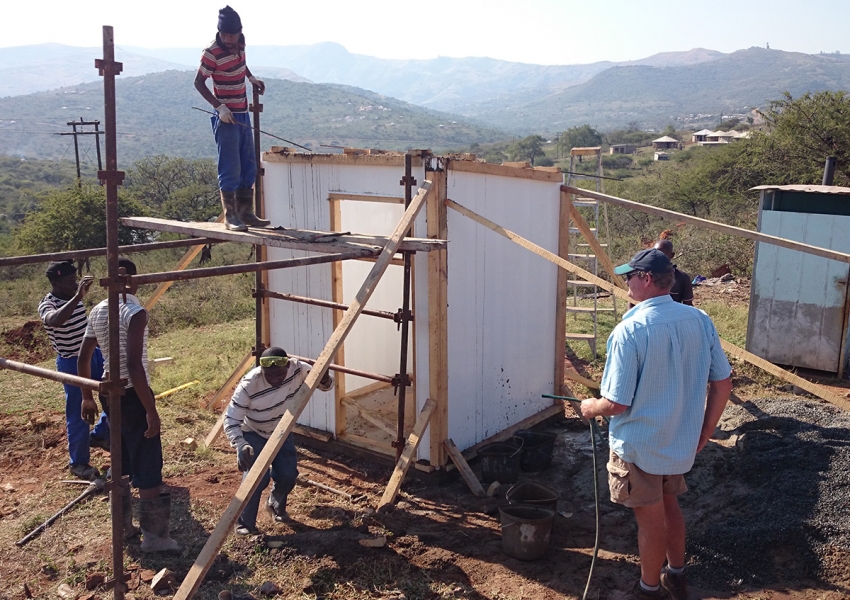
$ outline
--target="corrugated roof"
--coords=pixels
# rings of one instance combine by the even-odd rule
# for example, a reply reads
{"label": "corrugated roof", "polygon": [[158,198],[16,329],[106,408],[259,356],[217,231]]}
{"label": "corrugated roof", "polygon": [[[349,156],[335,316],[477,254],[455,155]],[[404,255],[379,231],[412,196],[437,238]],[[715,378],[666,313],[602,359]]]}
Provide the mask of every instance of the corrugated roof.
{"label": "corrugated roof", "polygon": [[676,139],[669,136],[664,136],[653,141],[653,143],[660,142],[677,142],[680,140],[676,140]]}
{"label": "corrugated roof", "polygon": [[778,190],[785,191],[808,192],[827,194],[850,195],[850,188],[838,186],[812,185],[763,185],[751,188],[751,191],[758,190]]}

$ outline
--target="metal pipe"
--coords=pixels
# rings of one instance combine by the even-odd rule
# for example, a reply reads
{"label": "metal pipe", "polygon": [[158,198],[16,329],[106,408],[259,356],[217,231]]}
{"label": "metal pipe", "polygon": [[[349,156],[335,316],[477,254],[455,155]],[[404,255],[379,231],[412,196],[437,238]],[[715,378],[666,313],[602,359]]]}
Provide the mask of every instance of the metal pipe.
{"label": "metal pipe", "polygon": [[15,542],[15,546],[22,547],[36,537],[58,519],[76,505],[88,497],[103,491],[105,484],[105,480],[101,479],[98,479],[88,484],[88,486],[81,494],[36,528],[19,541]]}
{"label": "metal pipe", "polygon": [[[253,136],[256,171],[253,199],[254,203],[254,214],[262,219],[261,201],[263,174],[260,164],[260,154],[261,150],[259,137],[260,129],[260,114],[262,110],[262,106],[259,101],[259,87],[252,84],[253,102],[250,107],[253,117]],[[264,297],[258,292],[255,296],[255,343],[254,348],[255,366],[259,366],[259,360],[264,350],[263,329],[263,309]],[[262,271],[255,271],[255,291],[262,292],[265,288]],[[262,245],[258,244],[254,246],[255,263],[263,262],[265,252]]]}
{"label": "metal pipe", "polygon": [[[141,285],[166,281],[178,281],[209,277],[246,273],[283,268],[305,266],[366,257],[375,255],[375,251],[367,250],[361,250],[344,253],[337,253],[311,257],[235,265],[194,269],[182,271],[173,271],[149,274],[126,276],[124,280],[136,282]],[[100,279],[100,285],[105,286],[109,285],[109,278]]]}
{"label": "metal pipe", "polygon": [[[259,132],[268,136],[285,142],[291,144],[308,152],[313,153],[311,149],[307,148],[289,140],[283,138],[262,130],[257,129]],[[216,113],[200,108],[192,106],[192,108],[199,111],[212,115],[216,114]],[[236,122],[235,124],[245,127],[249,127],[250,126],[240,123]]]}
{"label": "metal pipe", "polygon": [[[394,380],[393,377],[359,370],[334,364],[330,364],[328,367],[329,370],[345,373],[373,380],[392,384]],[[290,357],[295,359],[312,365],[315,364],[315,360],[297,355],[289,354]]]}
{"label": "metal pipe", "polygon": [[[306,297],[283,293],[274,292],[267,290],[263,290],[257,293],[267,297],[329,308],[340,310],[348,310],[348,305]],[[361,314],[392,320],[396,319],[395,313],[384,311],[377,311],[364,309]]]}
{"label": "metal pipe", "polygon": [[4,358],[0,358],[0,369],[11,370],[59,382],[65,384],[73,385],[82,388],[89,389],[97,393],[100,390],[101,382],[98,381],[47,369],[9,360]]}
{"label": "metal pipe", "polygon": [[[396,453],[396,460],[400,460],[405,444],[404,428],[405,422],[405,411],[406,389],[409,384],[407,368],[409,335],[409,314],[411,270],[411,258],[409,252],[404,252],[403,290],[402,307],[400,313],[401,334],[400,365],[396,382],[398,394],[398,418],[397,429],[398,437],[395,443]],[[412,188],[414,181],[412,174],[412,156],[408,151],[405,155],[405,173],[402,183],[405,188],[405,209],[409,208],[412,198]],[[405,237],[411,232],[407,230]]]}
{"label": "metal pipe", "polygon": [[832,156],[827,156],[825,163],[824,172],[822,181],[822,185],[826,185],[829,186],[833,185],[834,175],[834,171],[836,164],[836,157]]}
{"label": "metal pipe", "polygon": [[[14,257],[0,258],[0,267],[76,259],[97,256],[107,255],[107,248],[96,248],[92,249],[79,250]],[[221,242],[212,238],[191,238],[178,240],[121,246],[118,247],[119,252],[123,254],[173,248],[201,245]]]}
{"label": "metal pipe", "polygon": [[115,600],[123,600],[125,592],[123,554],[123,515],[120,484],[115,485],[115,481],[120,481],[123,470],[121,425],[122,421],[121,398],[123,387],[120,383],[119,302],[118,293],[124,286],[119,274],[117,187],[123,181],[124,173],[117,170],[115,76],[121,72],[123,65],[114,61],[114,45],[113,30],[111,26],[103,26],[103,60],[96,61],[104,82],[104,97],[106,170],[98,172],[98,177],[106,186],[106,210],[108,294],[108,346],[109,358],[107,384],[110,412],[110,455],[113,480],[110,491],[112,526],[112,558],[115,583],[113,590]]}

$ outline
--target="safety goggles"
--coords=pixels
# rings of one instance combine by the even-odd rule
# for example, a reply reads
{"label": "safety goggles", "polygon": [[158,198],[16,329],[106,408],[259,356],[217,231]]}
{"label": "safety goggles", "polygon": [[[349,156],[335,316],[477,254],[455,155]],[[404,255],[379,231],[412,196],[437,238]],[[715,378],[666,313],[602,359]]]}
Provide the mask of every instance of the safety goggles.
{"label": "safety goggles", "polygon": [[259,362],[261,367],[267,368],[272,367],[284,367],[288,365],[289,361],[289,357],[271,356],[266,356],[260,358]]}

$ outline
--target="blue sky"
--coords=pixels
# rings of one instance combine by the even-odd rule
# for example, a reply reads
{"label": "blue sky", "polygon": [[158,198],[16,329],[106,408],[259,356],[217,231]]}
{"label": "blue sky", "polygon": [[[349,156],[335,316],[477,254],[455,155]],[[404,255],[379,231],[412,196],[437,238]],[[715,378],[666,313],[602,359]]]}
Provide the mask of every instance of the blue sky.
{"label": "blue sky", "polygon": [[[314,0],[309,2],[286,0],[233,0],[231,5],[240,13],[249,44],[288,45],[335,41],[357,54],[400,59],[481,56],[537,64],[568,64],[639,59],[662,51],[680,51],[701,47],[726,52],[756,46],[807,53],[849,51],[850,2],[843,0],[714,0],[699,2],[688,0],[455,0],[451,2],[417,2],[410,0]],[[203,47],[215,34],[217,12],[225,0],[151,0],[129,2],[125,0],[43,0],[4,4],[0,48],[52,42],[84,47],[101,46],[101,25],[113,25],[117,45],[151,47]]]}

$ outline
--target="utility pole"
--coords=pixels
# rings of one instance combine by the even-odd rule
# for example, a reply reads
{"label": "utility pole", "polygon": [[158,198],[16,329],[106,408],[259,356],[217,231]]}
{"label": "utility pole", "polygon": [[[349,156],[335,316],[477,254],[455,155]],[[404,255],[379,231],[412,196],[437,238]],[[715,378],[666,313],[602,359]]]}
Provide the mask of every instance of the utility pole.
{"label": "utility pole", "polygon": [[[102,165],[100,145],[99,140],[103,132],[98,129],[100,123],[98,120],[90,121],[85,121],[81,116],[79,121],[75,121],[67,122],[67,125],[72,126],[73,132],[62,132],[57,135],[74,135],[74,143],[76,166],[77,178],[78,186],[81,186],[81,174],[79,148],[77,136],[82,135],[96,135],[96,141],[97,158],[98,166],[98,171],[102,171]],[[94,126],[94,131],[87,131],[83,130],[83,126]],[[78,132],[77,128],[79,125],[81,129]]]}

